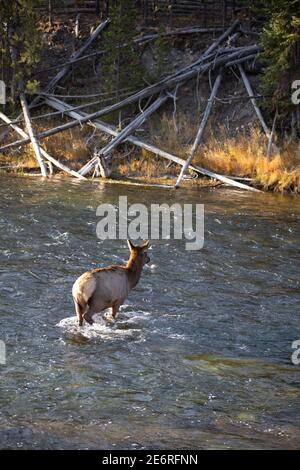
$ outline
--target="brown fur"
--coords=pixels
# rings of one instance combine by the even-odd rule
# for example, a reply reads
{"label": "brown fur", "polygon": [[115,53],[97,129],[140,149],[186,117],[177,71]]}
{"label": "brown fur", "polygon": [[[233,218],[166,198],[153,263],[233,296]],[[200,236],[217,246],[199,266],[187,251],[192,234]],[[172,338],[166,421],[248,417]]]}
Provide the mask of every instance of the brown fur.
{"label": "brown fur", "polygon": [[114,321],[117,317],[119,309],[127,297],[130,291],[138,284],[142,271],[144,265],[150,261],[147,252],[149,241],[141,246],[134,246],[128,239],[128,244],[130,251],[130,258],[125,266],[119,265],[113,265],[106,267],[93,269],[85,273],[77,279],[73,286],[72,292],[79,325],[81,327],[85,319],[89,324],[93,324],[92,316],[97,313],[101,312],[107,308],[111,307],[112,311],[111,320]]}

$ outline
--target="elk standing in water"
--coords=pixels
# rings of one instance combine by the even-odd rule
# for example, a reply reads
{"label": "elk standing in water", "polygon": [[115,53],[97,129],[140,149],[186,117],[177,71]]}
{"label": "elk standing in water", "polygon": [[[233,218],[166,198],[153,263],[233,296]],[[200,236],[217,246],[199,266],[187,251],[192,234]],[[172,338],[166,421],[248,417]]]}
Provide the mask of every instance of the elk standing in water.
{"label": "elk standing in water", "polygon": [[138,284],[142,271],[144,265],[149,263],[150,259],[147,254],[147,250],[149,246],[149,240],[141,246],[134,246],[132,242],[128,239],[128,245],[130,252],[129,260],[125,266],[119,265],[114,265],[102,268],[97,268],[85,273],[77,279],[73,286],[72,293],[79,325],[82,326],[84,318],[91,326],[93,322],[92,316],[110,307],[112,308],[111,320],[116,320],[120,306],[122,305],[131,290]]}

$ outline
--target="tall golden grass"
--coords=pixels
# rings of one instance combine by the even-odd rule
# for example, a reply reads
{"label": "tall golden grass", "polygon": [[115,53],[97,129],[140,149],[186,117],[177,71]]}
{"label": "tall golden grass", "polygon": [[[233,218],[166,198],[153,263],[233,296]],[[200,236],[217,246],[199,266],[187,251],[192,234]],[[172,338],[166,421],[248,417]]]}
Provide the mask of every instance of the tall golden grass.
{"label": "tall golden grass", "polygon": [[[83,164],[90,158],[92,158],[91,149],[87,146],[86,142],[92,131],[88,126],[77,127],[44,139],[41,143],[43,149],[47,151],[50,155],[67,164],[70,168],[75,169],[79,167],[81,163]],[[32,170],[39,169],[39,165],[36,159],[33,151],[31,145],[26,145],[19,151],[17,153],[13,151],[1,156],[2,163],[8,164],[17,165],[21,171],[26,170]],[[47,129],[57,126],[57,120],[49,119],[42,124],[34,126],[37,132],[41,132]],[[12,143],[15,139],[15,135],[11,133],[7,141]]]}
{"label": "tall golden grass", "polygon": [[[48,153],[65,162],[70,168],[75,169],[86,163],[87,159],[92,158],[91,150],[86,143],[89,135],[92,133],[92,129],[86,125],[82,127],[77,127],[49,137],[42,141],[43,147]],[[51,122],[47,121],[47,126],[39,126],[39,132],[41,132],[47,128],[55,127],[57,125],[57,121]]]}
{"label": "tall golden grass", "polygon": [[118,158],[113,160],[113,172],[122,176],[128,176],[153,178],[164,177],[175,177],[178,173],[178,169],[177,165],[169,165],[167,161],[162,159],[143,149],[135,151],[132,155],[130,159],[124,158],[120,154]]}
{"label": "tall golden grass", "polygon": [[[204,144],[195,155],[194,163],[212,171],[222,174],[232,176],[252,178],[258,186],[265,190],[279,192],[291,192],[300,193],[300,142],[292,142],[288,139],[282,142],[280,154],[267,157],[267,150],[268,144],[266,136],[258,128],[254,127],[231,138],[224,129],[218,127],[217,136],[214,128],[208,128]],[[188,116],[179,114],[177,118],[177,129],[175,128],[173,120],[165,114],[162,118],[159,126],[152,125],[153,138],[158,146],[175,153],[183,158],[187,158],[197,131],[197,123],[192,121]]]}
{"label": "tall golden grass", "polygon": [[228,175],[253,178],[259,186],[266,190],[278,192],[300,192],[300,143],[291,143],[287,141],[283,143],[280,154],[267,157],[267,146],[266,137],[258,130],[253,128],[248,135],[240,135],[230,138],[220,138],[211,137],[208,143],[196,155],[195,162],[208,169]]}

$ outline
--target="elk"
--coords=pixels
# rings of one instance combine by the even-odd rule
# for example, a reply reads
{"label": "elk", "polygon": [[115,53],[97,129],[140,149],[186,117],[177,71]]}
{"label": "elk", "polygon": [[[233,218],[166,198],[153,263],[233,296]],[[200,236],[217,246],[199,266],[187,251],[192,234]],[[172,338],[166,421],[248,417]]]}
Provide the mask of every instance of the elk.
{"label": "elk", "polygon": [[130,252],[130,256],[126,265],[113,265],[106,267],[93,269],[81,275],[75,282],[73,286],[72,293],[79,326],[82,326],[84,320],[91,325],[94,323],[92,316],[110,307],[112,309],[111,314],[106,317],[108,321],[113,322],[117,319],[119,308],[123,304],[129,293],[138,283],[141,276],[144,265],[151,261],[147,253],[149,246],[149,240],[140,246],[135,246],[129,239],[127,241]]}

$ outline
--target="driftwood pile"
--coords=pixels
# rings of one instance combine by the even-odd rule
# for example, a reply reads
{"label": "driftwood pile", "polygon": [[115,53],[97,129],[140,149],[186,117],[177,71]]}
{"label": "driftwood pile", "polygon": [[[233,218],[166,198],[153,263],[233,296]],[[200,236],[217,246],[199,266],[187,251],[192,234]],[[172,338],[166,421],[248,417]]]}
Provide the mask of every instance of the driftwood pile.
{"label": "driftwood pile", "polygon": [[[40,166],[42,175],[47,177],[48,171],[45,161],[49,163],[49,171],[52,172],[52,165],[78,178],[83,179],[97,167],[103,178],[110,176],[111,161],[113,153],[117,146],[123,142],[128,141],[155,154],[183,166],[176,184],[177,189],[180,185],[189,168],[200,174],[205,175],[235,187],[252,191],[258,190],[235,179],[212,172],[193,164],[194,155],[202,143],[205,130],[219,89],[221,84],[224,71],[229,67],[237,67],[254,108],[269,141],[269,149],[276,148],[272,143],[273,133],[268,127],[259,108],[250,83],[243,66],[247,62],[254,60],[261,49],[256,45],[241,47],[236,47],[236,41],[244,32],[237,20],[216,40],[210,46],[196,61],[159,81],[116,103],[105,107],[93,113],[82,112],[82,108],[89,107],[89,103],[74,108],[53,96],[55,88],[62,78],[66,78],[73,64],[78,61],[100,33],[110,23],[107,19],[99,25],[86,42],[70,59],[49,83],[28,106],[24,95],[21,96],[21,104],[27,133],[16,124],[21,120],[22,114],[14,122],[0,112],[0,118],[23,138],[0,148],[0,152],[15,148],[31,143]],[[186,161],[139,139],[134,136],[135,131],[142,126],[148,117],[164,105],[169,99],[173,99],[181,85],[192,79],[203,75],[204,73],[215,74],[216,78],[191,151]],[[113,137],[111,141],[94,155],[77,173],[59,162],[42,149],[41,141],[45,138],[85,123]],[[73,120],[38,134],[35,133],[30,116],[30,109],[40,104],[45,104]],[[144,110],[139,112],[125,128],[117,132],[113,127],[99,120],[99,118],[133,104],[139,104],[143,98],[149,98],[152,103]],[[144,42],[153,39],[146,36]]]}

